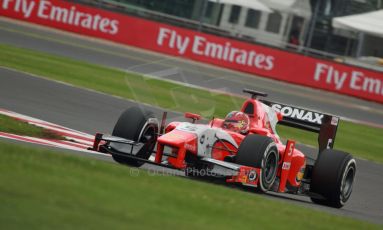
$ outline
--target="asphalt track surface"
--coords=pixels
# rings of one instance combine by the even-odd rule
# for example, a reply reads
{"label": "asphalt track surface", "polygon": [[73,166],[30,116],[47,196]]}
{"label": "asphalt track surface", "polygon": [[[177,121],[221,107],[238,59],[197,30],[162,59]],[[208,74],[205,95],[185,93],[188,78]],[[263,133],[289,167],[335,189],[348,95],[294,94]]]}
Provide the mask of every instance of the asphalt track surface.
{"label": "asphalt track surface", "polygon": [[[90,133],[101,132],[111,132],[115,121],[123,110],[137,103],[115,97],[46,80],[15,71],[0,68],[0,107],[72,128],[81,131]],[[353,194],[345,207],[339,210],[320,206],[312,204],[308,198],[285,195],[276,195],[272,194],[265,196],[291,202],[332,213],[370,221],[376,223],[383,224],[383,198],[381,194],[383,190],[383,165],[362,160],[358,160],[358,171]],[[110,62],[126,65],[133,65],[128,58],[114,55],[77,47],[43,39],[47,33],[51,36],[61,37],[67,35],[53,33],[43,30],[6,23],[10,27],[4,31],[4,22],[0,22],[0,43],[6,43],[40,50],[71,57],[71,51],[81,55],[86,60],[97,63],[94,59],[103,60],[105,66]],[[129,53],[129,49],[97,43],[101,47],[109,47],[116,52],[123,51]],[[162,113],[162,109],[144,105],[138,105],[153,110],[159,118]],[[170,119],[180,120],[183,115],[176,113],[169,113]],[[35,37],[31,37],[22,33],[37,32]],[[115,60],[105,59],[96,55],[106,55]],[[70,37],[66,39],[77,39],[85,44],[90,42],[86,42],[82,39]],[[360,113],[369,113],[368,110],[354,110]],[[180,62],[177,66],[187,65],[192,66],[191,64]],[[227,72],[213,68],[211,72]],[[101,159],[110,161],[110,157],[97,157]],[[145,52],[140,55],[144,57],[152,55]],[[195,67],[206,70],[210,67],[202,66]],[[346,101],[356,99],[344,97]],[[13,40],[5,37],[13,35]],[[159,56],[154,55],[150,61]],[[370,105],[375,105],[368,102],[361,101]],[[303,88],[304,91],[310,92],[310,90]],[[269,84],[273,82],[264,81]],[[133,56],[140,57],[138,54]],[[136,50],[131,52],[140,52]],[[323,93],[318,91],[314,93]]]}
{"label": "asphalt track surface", "polygon": [[376,103],[355,98],[285,83],[256,76],[228,70],[186,60],[181,60],[177,58],[107,42],[66,33],[18,22],[11,21],[0,17],[0,44],[9,44],[71,58],[120,69],[149,75],[193,85],[210,88],[237,94],[242,94],[242,88],[252,88],[269,93],[269,99],[337,115],[351,119],[377,124],[383,127],[383,104]]}

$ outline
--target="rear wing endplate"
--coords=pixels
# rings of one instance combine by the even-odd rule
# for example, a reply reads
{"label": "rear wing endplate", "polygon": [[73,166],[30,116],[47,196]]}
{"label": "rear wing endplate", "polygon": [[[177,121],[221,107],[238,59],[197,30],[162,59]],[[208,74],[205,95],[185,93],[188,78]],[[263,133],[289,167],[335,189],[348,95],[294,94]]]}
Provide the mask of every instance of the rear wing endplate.
{"label": "rear wing endplate", "polygon": [[283,119],[277,123],[278,124],[318,133],[318,140],[319,152],[321,152],[325,149],[332,149],[334,145],[336,134],[340,118],[336,116],[322,113],[297,107],[276,102],[273,102],[265,100],[259,100],[263,103],[269,106],[276,111],[281,113],[283,115]]}

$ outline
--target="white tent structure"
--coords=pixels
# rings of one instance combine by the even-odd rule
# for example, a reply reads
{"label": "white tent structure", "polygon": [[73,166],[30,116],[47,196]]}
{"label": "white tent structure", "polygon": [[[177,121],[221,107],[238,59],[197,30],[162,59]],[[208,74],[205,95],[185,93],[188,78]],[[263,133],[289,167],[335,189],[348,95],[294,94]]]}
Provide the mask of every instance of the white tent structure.
{"label": "white tent structure", "polygon": [[225,4],[237,5],[248,8],[253,9],[254,9],[266,12],[272,12],[272,10],[264,4],[261,2],[257,0],[208,0],[211,2]]}
{"label": "white tent structure", "polygon": [[355,32],[359,32],[369,34],[380,37],[383,37],[383,10],[376,11],[360,14],[333,18],[332,23],[333,27],[339,29],[350,30]]}
{"label": "white tent structure", "polygon": [[266,5],[272,9],[275,10],[292,14],[306,18],[310,18],[311,16],[311,6],[308,0],[259,0],[261,1]]}
{"label": "white tent structure", "polygon": [[[294,41],[298,41],[298,45],[294,43],[294,48],[301,46],[303,43],[311,16],[311,11],[310,0],[205,0],[211,2],[218,3],[223,5],[217,24],[220,28],[228,32],[233,36],[242,37],[250,41],[254,41],[265,44],[278,47],[285,47],[290,46],[293,37]],[[241,6],[239,10],[237,7],[238,12],[233,11],[233,5]],[[232,14],[237,20],[231,20]]]}
{"label": "white tent structure", "polygon": [[289,42],[289,35],[292,30],[296,29],[297,25],[294,19],[299,19],[300,23],[300,30],[299,34],[300,46],[303,44],[309,31],[309,23],[312,16],[312,11],[311,7],[310,0],[259,0],[273,10],[281,13],[285,15],[285,19],[286,21],[284,30],[288,32],[283,37],[284,42]]}
{"label": "white tent structure", "polygon": [[[379,53],[383,51],[382,46],[377,47],[376,45],[383,41],[383,10],[379,10],[360,14],[352,15],[348,16],[336,17],[332,19],[332,26],[337,29],[343,30],[350,31],[358,35],[358,45],[356,51],[356,57],[363,56],[367,47],[371,47],[372,46],[375,51]],[[375,37],[373,45],[371,43],[371,37]],[[368,37],[370,40],[366,40]]]}

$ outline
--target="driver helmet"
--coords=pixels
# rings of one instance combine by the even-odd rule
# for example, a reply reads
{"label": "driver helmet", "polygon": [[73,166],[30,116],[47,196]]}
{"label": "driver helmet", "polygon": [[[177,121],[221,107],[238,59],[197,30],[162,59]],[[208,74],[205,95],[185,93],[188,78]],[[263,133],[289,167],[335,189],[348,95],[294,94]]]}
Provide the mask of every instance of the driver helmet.
{"label": "driver helmet", "polygon": [[226,116],[223,124],[223,128],[224,128],[231,131],[236,132],[243,134],[244,134],[248,133],[250,124],[250,120],[247,114],[244,113],[239,111],[232,111]]}

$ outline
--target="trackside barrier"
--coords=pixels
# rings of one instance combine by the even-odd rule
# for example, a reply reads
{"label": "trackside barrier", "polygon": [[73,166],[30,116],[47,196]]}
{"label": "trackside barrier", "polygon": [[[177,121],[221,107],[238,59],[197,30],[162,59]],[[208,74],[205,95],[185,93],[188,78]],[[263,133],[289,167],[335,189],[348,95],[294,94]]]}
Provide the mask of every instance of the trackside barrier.
{"label": "trackside barrier", "polygon": [[168,54],[245,72],[292,83],[317,88],[383,103],[383,73],[330,61],[313,58],[294,53],[233,40],[151,21],[69,2],[57,0],[0,0],[0,15],[89,36],[105,39],[128,45]]}

